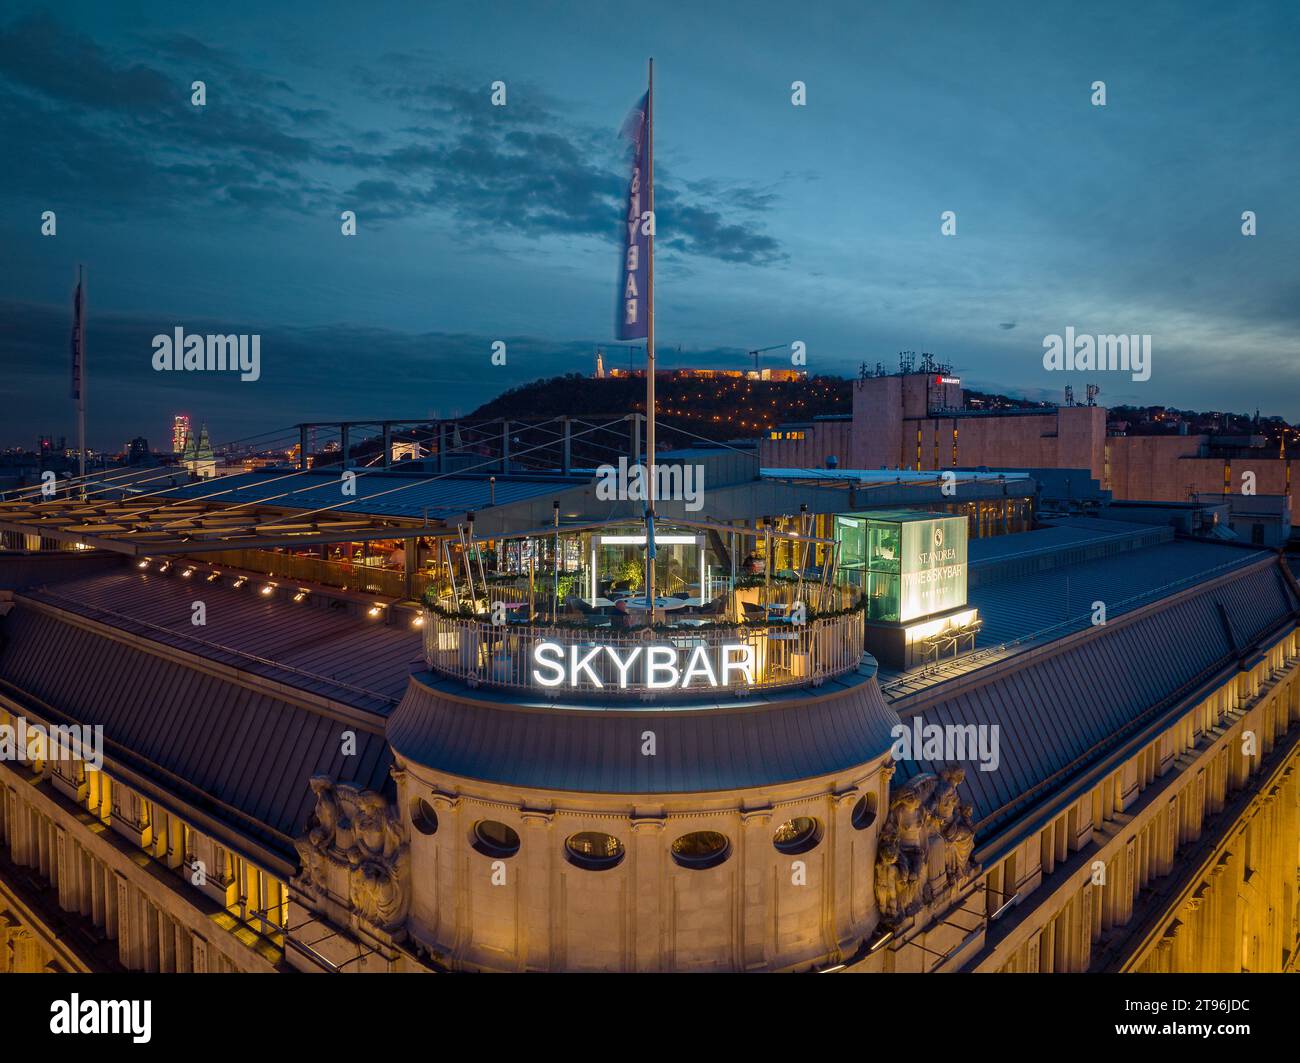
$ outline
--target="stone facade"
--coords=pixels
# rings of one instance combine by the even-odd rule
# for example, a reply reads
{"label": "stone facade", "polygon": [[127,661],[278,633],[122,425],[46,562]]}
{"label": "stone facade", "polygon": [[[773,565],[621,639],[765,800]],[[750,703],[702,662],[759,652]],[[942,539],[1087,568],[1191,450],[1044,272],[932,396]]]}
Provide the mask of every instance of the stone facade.
{"label": "stone facade", "polygon": [[764,467],[816,468],[834,454],[841,468],[930,470],[957,467],[1088,469],[1095,479],[1118,499],[1188,501],[1189,492],[1209,494],[1240,493],[1243,472],[1254,473],[1256,495],[1290,495],[1293,512],[1300,512],[1300,482],[1291,476],[1291,461],[1273,452],[1237,458],[1204,457],[1208,436],[1107,436],[1107,411],[1101,406],[1058,407],[1041,412],[978,416],[951,416],[944,409],[962,407],[962,390],[954,385],[935,386],[929,374],[859,379],[853,386],[853,422],[834,422],[805,430],[803,439],[764,438],[760,442],[760,464]]}

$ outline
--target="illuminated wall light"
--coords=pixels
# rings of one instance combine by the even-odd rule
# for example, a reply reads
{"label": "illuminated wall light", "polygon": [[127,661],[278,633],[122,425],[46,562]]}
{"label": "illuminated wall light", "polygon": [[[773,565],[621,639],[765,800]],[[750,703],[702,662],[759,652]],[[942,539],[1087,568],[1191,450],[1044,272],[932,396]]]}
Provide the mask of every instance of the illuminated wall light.
{"label": "illuminated wall light", "polygon": [[137,563],[137,567],[140,569],[146,569],[150,564],[152,560],[151,558],[145,558]]}
{"label": "illuminated wall light", "polygon": [[191,567],[187,567],[181,574],[183,578],[188,578],[192,576],[195,570]]}
{"label": "illuminated wall light", "polygon": [[212,582],[220,578],[220,572],[214,571],[207,576],[206,581],[208,582]]}
{"label": "illuminated wall light", "polygon": [[302,602],[307,596],[308,592],[304,590],[301,590],[293,595],[293,602]]}
{"label": "illuminated wall light", "polygon": [[425,617],[421,614],[413,618],[412,625],[413,628],[423,628],[425,621]]}
{"label": "illuminated wall light", "polygon": [[165,561],[160,565],[159,570],[160,573],[166,573],[170,569],[171,565],[171,561]]}
{"label": "illuminated wall light", "polygon": [[368,610],[368,616],[372,618],[378,617],[382,611],[382,607],[375,605]]}
{"label": "illuminated wall light", "polygon": [[275,584],[269,583],[260,588],[262,595],[267,596],[271,595],[275,588]]}
{"label": "illuminated wall light", "polygon": [[247,577],[240,576],[233,582],[233,587],[238,588],[242,587],[247,581]]}

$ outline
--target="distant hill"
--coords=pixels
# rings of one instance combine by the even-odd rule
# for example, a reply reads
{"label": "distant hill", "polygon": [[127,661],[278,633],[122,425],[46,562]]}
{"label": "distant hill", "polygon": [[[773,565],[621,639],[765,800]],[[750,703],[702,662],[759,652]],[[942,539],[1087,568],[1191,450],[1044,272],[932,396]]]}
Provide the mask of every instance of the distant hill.
{"label": "distant hill", "polygon": [[[810,419],[818,414],[851,413],[851,382],[845,378],[821,376],[795,381],[767,381],[730,377],[698,377],[685,370],[656,377],[656,400],[660,446],[685,446],[700,437],[710,440],[756,438],[783,422]],[[470,418],[528,418],[645,412],[645,378],[640,376],[597,379],[576,374],[535,381],[509,390],[472,412]]]}

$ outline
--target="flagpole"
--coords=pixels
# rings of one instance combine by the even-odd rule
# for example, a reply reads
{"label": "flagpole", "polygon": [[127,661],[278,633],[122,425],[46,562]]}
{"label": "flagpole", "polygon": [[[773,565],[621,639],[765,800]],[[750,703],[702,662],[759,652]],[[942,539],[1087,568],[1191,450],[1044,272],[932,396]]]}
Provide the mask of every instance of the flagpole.
{"label": "flagpole", "polygon": [[78,375],[78,392],[77,396],[78,414],[79,479],[81,484],[81,498],[84,502],[86,498],[85,477],[86,473],[85,434],[85,352],[84,329],[84,267],[79,266],[77,321],[77,335],[79,370]]}
{"label": "flagpole", "polygon": [[653,126],[653,57],[648,60],[648,84],[646,125],[647,147],[647,188],[651,227],[648,234],[647,251],[647,378],[646,407],[647,415],[646,452],[646,472],[648,481],[647,500],[646,614],[649,623],[653,624],[656,593],[654,566],[655,549],[653,543],[656,493],[656,478],[654,464],[656,450],[655,391],[654,264],[654,227]]}

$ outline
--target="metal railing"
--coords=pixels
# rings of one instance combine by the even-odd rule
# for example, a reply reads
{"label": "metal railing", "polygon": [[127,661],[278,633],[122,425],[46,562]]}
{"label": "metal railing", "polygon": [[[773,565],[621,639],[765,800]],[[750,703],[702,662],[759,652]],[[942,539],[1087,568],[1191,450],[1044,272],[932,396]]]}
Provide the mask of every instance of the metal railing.
{"label": "metal railing", "polygon": [[[762,690],[815,685],[858,666],[863,654],[863,615],[860,610],[798,624],[775,620],[761,625],[716,625],[621,629],[605,626],[564,627],[530,623],[494,624],[470,617],[452,617],[426,608],[423,632],[426,663],[431,670],[476,686],[501,687],[559,696],[582,694],[616,698],[633,695]],[[547,646],[540,661],[537,652],[542,643]]]}

